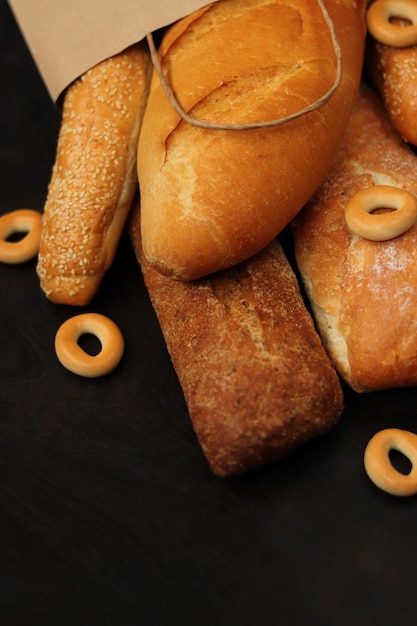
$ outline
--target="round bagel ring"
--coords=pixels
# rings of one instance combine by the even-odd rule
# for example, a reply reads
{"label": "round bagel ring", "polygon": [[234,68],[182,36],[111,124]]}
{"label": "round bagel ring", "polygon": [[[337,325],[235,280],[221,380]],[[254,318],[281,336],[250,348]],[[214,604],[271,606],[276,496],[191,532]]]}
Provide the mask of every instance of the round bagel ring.
{"label": "round bagel ring", "polygon": [[[364,238],[375,241],[384,241],[395,238],[410,229],[417,220],[417,198],[409,192],[392,186],[379,185],[359,190],[349,201],[345,210],[345,220],[350,230]],[[374,214],[370,213],[379,208],[389,208],[394,210],[384,213]]]}
{"label": "round bagel ring", "polygon": [[[417,435],[409,431],[393,428],[389,428],[380,431],[375,434],[367,444],[364,455],[364,463],[366,472],[373,483],[379,488],[392,495],[401,496],[409,496],[417,494]],[[411,463],[412,467],[409,474],[404,474],[396,470],[390,461],[389,454],[393,449],[405,455]]]}
{"label": "round bagel ring", "polygon": [[[38,254],[40,241],[41,232],[42,216],[40,212],[30,209],[19,209],[5,214],[0,217],[0,261],[4,263],[13,264],[23,263],[33,258]],[[6,241],[10,236],[17,233],[25,233],[27,234],[17,242]]]}
{"label": "round bagel ring", "polygon": [[[417,3],[413,0],[377,0],[368,7],[366,15],[366,19],[368,30],[376,40],[385,45],[396,48],[409,47],[417,44]],[[394,18],[410,21],[410,25],[395,24],[390,21]]]}
{"label": "round bagel ring", "polygon": [[[106,375],[118,365],[124,353],[124,338],[118,326],[106,316],[95,313],[84,313],[70,318],[61,325],[56,334],[55,341],[55,350],[59,361],[68,370],[78,375],[91,378]],[[88,333],[96,336],[101,344],[101,351],[95,356],[90,355],[81,348],[77,341],[82,335]]]}

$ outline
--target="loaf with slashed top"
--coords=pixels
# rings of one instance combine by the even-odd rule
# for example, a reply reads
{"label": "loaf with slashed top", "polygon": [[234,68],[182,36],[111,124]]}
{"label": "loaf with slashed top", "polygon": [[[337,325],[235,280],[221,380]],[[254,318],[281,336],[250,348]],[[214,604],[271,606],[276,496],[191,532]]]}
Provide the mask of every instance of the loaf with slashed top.
{"label": "loaf with slashed top", "polygon": [[[330,100],[318,109],[281,126],[238,131],[201,128],[183,120],[173,107],[155,71],[139,140],[138,173],[141,192],[143,249],[148,261],[162,273],[184,280],[191,280],[236,264],[262,249],[281,231],[317,188],[331,165],[341,141],[356,94],[362,69],[365,32],[363,0],[327,0],[324,4],[332,18],[342,57],[342,81]],[[175,24],[165,35],[159,51],[161,67],[180,104],[186,112],[203,121],[227,124],[263,123],[296,113],[320,99],[334,84],[337,74],[335,44],[318,2],[313,0],[221,0],[209,4]]]}

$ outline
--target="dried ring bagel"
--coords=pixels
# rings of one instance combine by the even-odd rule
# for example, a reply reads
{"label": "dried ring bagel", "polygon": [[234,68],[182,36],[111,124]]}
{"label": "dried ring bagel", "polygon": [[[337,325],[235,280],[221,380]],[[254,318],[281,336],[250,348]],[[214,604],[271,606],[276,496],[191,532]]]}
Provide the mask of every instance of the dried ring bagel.
{"label": "dried ring bagel", "polygon": [[[55,348],[58,359],[65,368],[78,375],[91,378],[106,375],[118,365],[124,353],[124,338],[118,326],[106,316],[95,313],[85,313],[70,318],[60,326],[55,338]],[[84,334],[91,334],[96,336],[101,344],[101,351],[95,356],[90,355],[81,348],[77,340]]]}
{"label": "dried ring bagel", "polygon": [[[403,496],[409,496],[417,494],[417,435],[409,431],[392,428],[379,431],[373,436],[366,447],[364,457],[364,463],[366,471],[369,477],[376,486],[392,495]],[[405,455],[410,460],[412,467],[409,474],[404,474],[396,470],[390,461],[389,454],[393,449]]]}
{"label": "dried ring bagel", "polygon": [[[405,47],[409,47],[417,44],[417,3],[413,0],[376,0],[369,8],[366,15],[367,26],[370,33],[377,41],[388,46],[398,48]],[[397,23],[392,21],[394,18],[398,20],[405,20],[411,24]]]}
{"label": "dried ring bagel", "polygon": [[[0,217],[0,261],[4,263],[13,264],[23,263],[33,258],[38,254],[40,241],[41,231],[42,215],[37,211],[29,209],[20,209],[7,213]],[[24,237],[16,241],[7,241],[11,235],[25,233]]]}
{"label": "dried ring bagel", "polygon": [[[410,229],[417,220],[417,200],[414,195],[402,189],[389,186],[381,185],[362,189],[351,198],[345,209],[345,219],[348,226],[351,231],[364,238],[375,241],[384,241],[395,238]],[[380,213],[371,212],[383,208],[393,209],[388,212]]]}

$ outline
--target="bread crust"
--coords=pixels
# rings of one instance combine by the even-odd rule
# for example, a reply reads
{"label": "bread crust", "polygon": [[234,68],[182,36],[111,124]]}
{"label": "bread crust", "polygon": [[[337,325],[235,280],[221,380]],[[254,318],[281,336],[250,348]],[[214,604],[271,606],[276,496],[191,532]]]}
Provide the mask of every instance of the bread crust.
{"label": "bread crust", "polygon": [[379,92],[384,104],[387,113],[394,127],[404,140],[417,146],[417,47],[395,48],[382,44],[369,37],[366,48],[365,67],[367,76]]}
{"label": "bread crust", "polygon": [[86,305],[96,293],[107,270],[111,264],[138,185],[136,170],[137,142],[148,91],[150,63],[148,49],[142,44],[138,44],[104,61],[88,71],[68,88],[63,104],[63,113],[57,148],[57,152],[44,208],[41,238],[37,269],[41,286],[48,298],[56,304]]}
{"label": "bread crust", "polygon": [[[279,233],[317,188],[330,167],[342,137],[356,94],[362,67],[365,32],[363,2],[329,0],[326,5],[333,20],[342,49],[343,81],[331,99],[321,108],[283,126],[242,131],[199,128],[182,120],[172,107],[155,74],[152,84],[139,142],[138,173],[141,191],[143,248],[148,261],[162,273],[184,280],[191,280],[238,263],[260,250]],[[160,52],[162,67],[183,108],[194,116],[211,122],[236,124],[268,121],[294,113],[320,98],[333,83],[336,75],[336,58],[332,40],[318,4],[309,0],[222,0],[207,6],[173,26],[163,40]]]}
{"label": "bread crust", "polygon": [[344,212],[348,202],[358,191],[380,184],[394,186],[417,195],[417,158],[392,126],[376,93],[364,87],[356,102],[343,144],[334,165],[322,186],[293,222],[296,259],[308,293],[323,342],[339,373],[352,388],[358,392],[417,385],[417,291],[417,228],[415,224],[404,234],[388,241],[371,241],[350,233],[344,218]]}
{"label": "bread crust", "polygon": [[195,432],[213,472],[222,477],[240,474],[278,460],[313,437],[326,432],[336,424],[343,407],[343,398],[339,379],[325,352],[302,299],[297,280],[277,240],[253,258],[235,267],[193,282],[176,281],[161,274],[147,262],[141,247],[139,209],[132,214],[130,226],[132,238],[147,288],[183,391]]}

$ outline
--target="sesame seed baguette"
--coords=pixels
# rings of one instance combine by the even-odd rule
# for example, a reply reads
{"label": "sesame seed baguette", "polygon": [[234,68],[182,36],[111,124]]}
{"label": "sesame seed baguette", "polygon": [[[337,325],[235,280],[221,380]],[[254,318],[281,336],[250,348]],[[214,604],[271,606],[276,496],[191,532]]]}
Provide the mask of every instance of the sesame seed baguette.
{"label": "sesame seed baguette", "polygon": [[241,474],[278,460],[309,440],[330,430],[338,420],[343,407],[343,395],[338,377],[325,351],[301,296],[297,279],[277,239],[249,260],[234,267],[195,281],[179,281],[163,275],[150,265],[144,256],[141,245],[139,206],[136,206],[129,219],[131,236],[147,288],[188,406],[189,413],[196,435],[213,472],[222,477]]}
{"label": "sesame seed baguette", "polygon": [[37,269],[42,289],[50,300],[56,303],[82,306],[91,301],[112,262],[138,185],[136,170],[137,141],[147,99],[151,65],[148,50],[141,42],[102,62],[88,71],[69,87],[65,96],[56,156],[44,209],[40,247]]}
{"label": "sesame seed baguette", "polygon": [[387,113],[394,127],[404,139],[417,147],[417,47],[395,48],[385,45],[369,37],[366,48],[365,65],[366,75],[378,91],[382,99]]}

